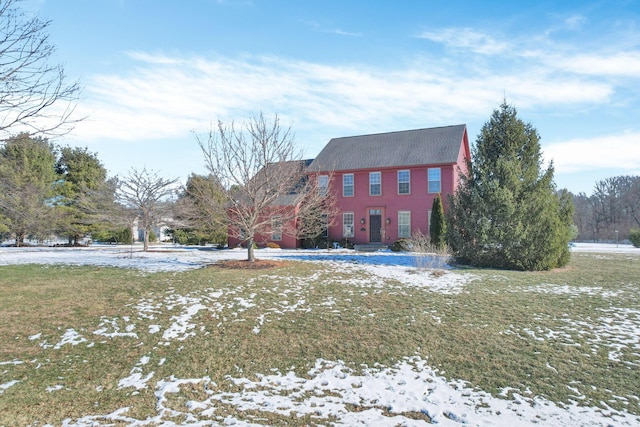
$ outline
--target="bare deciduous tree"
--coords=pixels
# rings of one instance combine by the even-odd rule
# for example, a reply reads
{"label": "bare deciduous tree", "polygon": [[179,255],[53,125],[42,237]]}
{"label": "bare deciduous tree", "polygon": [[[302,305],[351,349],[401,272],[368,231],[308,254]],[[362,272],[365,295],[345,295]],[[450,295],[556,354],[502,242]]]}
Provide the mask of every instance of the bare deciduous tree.
{"label": "bare deciduous tree", "polygon": [[80,89],[78,82],[68,84],[63,67],[58,64],[52,65],[49,61],[55,49],[48,39],[47,28],[51,22],[40,20],[36,17],[28,17],[15,6],[21,0],[3,0],[0,4],[0,81],[2,85],[0,89],[0,139],[4,139],[9,135],[18,133],[16,129],[28,132],[33,135],[53,136],[67,133],[78,120],[71,118]]}
{"label": "bare deciduous tree", "polygon": [[577,208],[574,215],[574,223],[578,226],[580,240],[611,240],[627,237],[632,229],[640,226],[640,176],[616,176],[597,181],[591,196],[581,193],[572,197]]}
{"label": "bare deciduous tree", "polygon": [[141,224],[144,231],[144,251],[148,250],[150,231],[151,233],[153,227],[159,225],[165,221],[170,214],[171,208],[170,199],[175,191],[175,185],[178,179],[166,179],[159,176],[157,172],[148,171],[144,167],[141,171],[133,168],[125,178],[120,180],[116,194],[117,201],[136,214],[139,224]]}
{"label": "bare deciduous tree", "polygon": [[246,123],[239,127],[234,123],[227,127],[219,120],[217,129],[211,128],[206,138],[194,135],[203,153],[206,166],[212,176],[216,177],[221,185],[224,202],[216,206],[226,215],[215,215],[228,222],[230,235],[246,241],[249,261],[255,261],[253,247],[256,235],[281,232],[298,238],[318,230],[319,218],[324,226],[328,225],[334,215],[333,195],[320,186],[317,178],[307,167],[309,162],[302,159],[302,154],[295,149],[291,127],[283,128],[277,115],[271,120],[267,120],[262,113],[258,116],[250,118]]}

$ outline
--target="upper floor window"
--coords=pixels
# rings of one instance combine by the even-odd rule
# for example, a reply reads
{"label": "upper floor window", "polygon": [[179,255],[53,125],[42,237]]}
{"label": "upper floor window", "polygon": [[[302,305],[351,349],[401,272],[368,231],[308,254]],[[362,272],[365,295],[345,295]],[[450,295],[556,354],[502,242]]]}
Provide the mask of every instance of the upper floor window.
{"label": "upper floor window", "polygon": [[343,237],[354,237],[354,213],[352,212],[344,212],[343,215]]}
{"label": "upper floor window", "polygon": [[428,168],[428,193],[441,193],[441,168]]}
{"label": "upper floor window", "polygon": [[411,215],[410,211],[398,211],[398,238],[411,238]]}
{"label": "upper floor window", "polygon": [[399,170],[397,174],[398,184],[398,194],[410,194],[410,170]]}
{"label": "upper floor window", "polygon": [[343,196],[346,197],[350,197],[354,196],[354,175],[352,174],[344,174],[343,177]]}
{"label": "upper floor window", "polygon": [[319,175],[318,178],[318,189],[321,195],[326,195],[328,191],[329,178],[328,175]]}
{"label": "upper floor window", "polygon": [[381,195],[381,172],[370,172],[369,175],[369,185],[370,189],[369,194],[372,196],[377,196]]}

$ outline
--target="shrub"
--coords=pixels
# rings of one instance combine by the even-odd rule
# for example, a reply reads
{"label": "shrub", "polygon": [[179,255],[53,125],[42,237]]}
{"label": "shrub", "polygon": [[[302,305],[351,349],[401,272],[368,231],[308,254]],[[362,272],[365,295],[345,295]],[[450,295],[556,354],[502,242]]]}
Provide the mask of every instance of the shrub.
{"label": "shrub", "polygon": [[632,243],[634,247],[640,247],[640,229],[631,229],[629,235],[629,239],[631,243]]}
{"label": "shrub", "polygon": [[402,252],[410,250],[410,245],[411,247],[409,240],[405,239],[400,239],[396,241],[390,246],[390,250],[394,252]]}
{"label": "shrub", "polygon": [[440,194],[437,194],[433,202],[429,231],[431,244],[438,248],[443,248],[446,244],[446,224],[444,212]]}
{"label": "shrub", "polygon": [[266,246],[267,248],[276,249],[280,249],[281,247],[280,245],[274,242],[268,242]]}
{"label": "shrub", "polygon": [[354,247],[353,243],[346,238],[342,238],[344,239],[340,240],[339,244],[342,248],[349,249],[353,249]]}
{"label": "shrub", "polygon": [[414,260],[415,266],[419,269],[433,269],[440,270],[444,269],[450,258],[449,249],[445,244],[437,245],[432,243],[430,237],[418,231],[413,233],[410,240],[406,240],[402,243],[406,250],[409,250],[414,253]]}
{"label": "shrub", "polygon": [[303,249],[324,249],[333,247],[331,243],[326,237],[319,236],[315,238],[305,238],[302,243]]}

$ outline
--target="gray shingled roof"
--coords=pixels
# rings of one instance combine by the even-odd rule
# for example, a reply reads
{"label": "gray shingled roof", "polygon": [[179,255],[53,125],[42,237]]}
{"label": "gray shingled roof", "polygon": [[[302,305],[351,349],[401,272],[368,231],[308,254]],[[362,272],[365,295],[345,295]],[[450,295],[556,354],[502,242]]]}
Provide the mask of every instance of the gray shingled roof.
{"label": "gray shingled roof", "polygon": [[310,166],[311,170],[323,171],[336,170],[350,170],[431,164],[443,164],[456,163],[466,127],[465,124],[450,126],[346,137],[332,139],[318,155]]}

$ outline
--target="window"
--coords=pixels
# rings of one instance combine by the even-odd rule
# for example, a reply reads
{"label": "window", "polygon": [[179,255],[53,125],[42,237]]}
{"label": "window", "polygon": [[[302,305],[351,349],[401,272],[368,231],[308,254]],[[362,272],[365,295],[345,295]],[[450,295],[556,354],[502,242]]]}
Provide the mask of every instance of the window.
{"label": "window", "polygon": [[321,195],[324,196],[326,195],[328,191],[329,177],[326,175],[319,175],[318,178],[318,188]]}
{"label": "window", "polygon": [[398,184],[398,194],[410,194],[410,170],[399,170],[397,174]]}
{"label": "window", "polygon": [[381,172],[370,172],[369,177],[370,192],[368,193],[372,196],[377,196],[381,195]]}
{"label": "window", "polygon": [[441,168],[428,168],[428,193],[441,193]]}
{"label": "window", "polygon": [[352,212],[347,212],[343,213],[343,237],[347,238],[350,237],[354,237],[354,213]]}
{"label": "window", "polygon": [[398,238],[411,238],[411,215],[409,211],[398,211]]}
{"label": "window", "polygon": [[321,218],[322,224],[322,230],[320,234],[320,237],[327,239],[328,239],[329,220],[329,216],[326,214],[322,214]]}
{"label": "window", "polygon": [[272,235],[271,239],[274,241],[281,241],[282,239],[282,222],[280,217],[274,217],[271,219]]}
{"label": "window", "polygon": [[354,175],[352,174],[344,174],[343,177],[343,196],[346,197],[353,197],[354,195]]}

